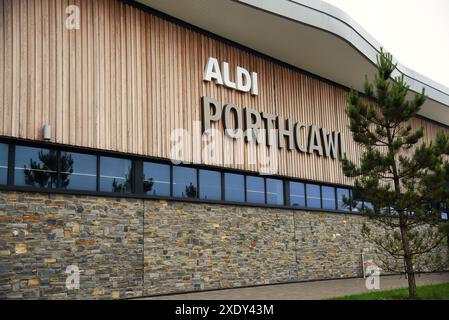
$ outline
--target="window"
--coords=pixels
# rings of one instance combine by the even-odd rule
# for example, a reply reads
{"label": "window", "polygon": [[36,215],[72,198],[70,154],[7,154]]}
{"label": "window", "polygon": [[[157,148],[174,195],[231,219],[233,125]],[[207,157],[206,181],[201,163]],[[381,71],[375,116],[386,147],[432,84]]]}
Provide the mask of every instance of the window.
{"label": "window", "polygon": [[8,168],[8,145],[4,144],[0,144],[0,184],[4,184],[3,185],[7,184]]}
{"label": "window", "polygon": [[210,200],[221,200],[221,173],[217,171],[203,170],[199,170],[199,175],[200,197],[201,199]]}
{"label": "window", "polygon": [[442,220],[448,220],[448,213],[446,212],[442,212],[441,214]]}
{"label": "window", "polygon": [[79,190],[96,191],[97,175],[97,156],[91,155],[68,152],[61,152],[60,157],[60,187],[65,189],[74,190]]}
{"label": "window", "polygon": [[324,186],[322,186],[322,205],[323,209],[334,210],[336,209],[335,188],[334,187]]}
{"label": "window", "polygon": [[250,203],[265,203],[265,191],[264,178],[252,176],[247,176],[246,178],[247,186],[246,184],[247,198],[247,202]]}
{"label": "window", "polygon": [[290,195],[290,206],[299,207],[306,207],[305,198],[305,184],[303,183],[295,182],[291,182],[289,183]]}
{"label": "window", "polygon": [[355,191],[356,190],[351,190],[350,194],[354,203],[352,208],[350,209],[354,212],[359,212],[362,210],[363,206],[363,201],[359,192]]}
{"label": "window", "polygon": [[363,204],[364,208],[372,210],[374,210],[374,207],[372,203],[367,201],[364,201]]}
{"label": "window", "polygon": [[267,194],[267,203],[270,204],[280,205],[284,205],[284,198],[283,181],[281,180],[275,179],[271,179],[267,178],[266,180]]}
{"label": "window", "polygon": [[145,194],[155,196],[170,196],[170,165],[156,163],[144,162],[143,167],[143,189]]}
{"label": "window", "polygon": [[226,173],[224,174],[225,190],[225,201],[240,202],[245,202],[244,175],[230,173]]}
{"label": "window", "polygon": [[317,208],[315,209],[321,208],[321,198],[320,185],[312,184],[306,184],[307,202],[307,207],[310,208]]}
{"label": "window", "polygon": [[349,189],[339,188],[337,188],[337,209],[343,211],[349,211],[350,209],[350,207],[343,202],[343,200],[345,197],[348,201],[350,197],[350,194]]}
{"label": "window", "polygon": [[20,186],[29,186],[43,188],[57,188],[57,174],[58,160],[57,151],[48,149],[27,147],[23,146],[16,146],[15,159],[14,178],[15,185]]}
{"label": "window", "polygon": [[130,193],[132,190],[132,161],[130,160],[111,157],[100,157],[100,191],[104,192],[125,193]]}
{"label": "window", "polygon": [[[0,185],[5,185],[9,182],[17,186],[111,193],[118,194],[144,194],[149,196],[199,199],[235,203],[263,204],[304,208],[359,212],[364,209],[374,209],[371,203],[364,200],[360,193],[349,187],[342,187],[295,181],[279,178],[267,178],[253,174],[249,175],[227,172],[217,169],[206,169],[181,166],[174,166],[169,163],[162,163],[157,160],[134,160],[112,156],[102,156],[86,151],[72,152],[51,147],[43,148],[9,144],[0,142]],[[442,219],[448,219],[448,209],[446,204],[441,205]],[[346,205],[342,199],[346,197],[355,201],[355,206]],[[390,207],[379,211],[387,214],[398,215]],[[15,151],[11,157],[8,150],[13,147]],[[9,158],[14,161],[14,165],[9,167]],[[10,174],[12,179],[8,181]],[[414,215],[413,211],[408,214]]]}
{"label": "window", "polygon": [[197,170],[193,168],[174,166],[173,169],[173,196],[181,198],[197,198],[198,194],[197,181]]}

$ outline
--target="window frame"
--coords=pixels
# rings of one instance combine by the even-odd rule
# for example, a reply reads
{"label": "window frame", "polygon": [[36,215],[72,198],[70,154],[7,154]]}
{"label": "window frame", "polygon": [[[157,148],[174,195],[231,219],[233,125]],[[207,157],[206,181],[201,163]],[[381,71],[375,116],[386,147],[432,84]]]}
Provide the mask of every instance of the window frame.
{"label": "window frame", "polygon": [[11,145],[7,143],[0,142],[0,144],[6,145],[5,146],[7,151],[6,162],[6,168],[2,168],[2,169],[6,169],[6,176],[5,183],[0,183],[0,186],[5,186],[9,185],[10,175],[10,159]]}
{"label": "window frame", "polygon": [[[60,185],[60,179],[59,175],[60,169],[60,154],[61,150],[56,147],[49,146],[33,145],[17,143],[13,145],[14,149],[13,159],[10,158],[8,169],[10,171],[8,175],[9,179],[7,180],[11,180],[11,184],[7,184],[17,188],[23,188],[33,190],[48,191],[50,192],[56,190],[61,190]],[[52,173],[56,175],[55,187],[43,187],[27,185],[16,185],[16,165],[17,147],[27,148],[34,149],[45,149],[49,151],[54,150],[56,154],[57,167],[55,172]]]}
{"label": "window frame", "polygon": [[[250,204],[251,205],[257,205],[262,204],[267,205],[267,194],[266,183],[266,179],[265,177],[248,174],[249,175],[245,175],[245,187],[246,203]],[[259,202],[250,202],[248,199],[248,179],[251,179],[249,178],[254,178],[262,180],[264,198],[264,202],[263,203]],[[256,193],[261,193],[258,191],[256,191]]]}
{"label": "window frame", "polygon": [[[287,180],[288,190],[288,195],[289,199],[288,206],[295,208],[303,208],[303,209],[307,208],[307,204],[306,187],[306,183],[301,181]],[[292,195],[291,186],[292,183],[298,184],[302,185],[303,191],[304,206],[295,206],[292,204],[291,195]]]}
{"label": "window frame", "polygon": [[[247,203],[246,188],[246,178],[245,174],[238,173],[234,172],[227,171],[223,171],[222,176],[223,176],[223,180],[222,181],[224,186],[222,190],[223,194],[223,202],[226,203]],[[236,175],[242,177],[243,183],[243,201],[226,200],[226,195],[227,197],[226,190],[226,175],[229,174]]]}
{"label": "window frame", "polygon": [[[135,193],[144,195],[144,196],[158,199],[159,198],[172,197],[172,187],[173,183],[172,178],[172,166],[168,163],[163,162],[159,161],[147,160],[135,160],[135,169],[136,173],[135,176],[136,180],[135,187],[136,190]],[[153,195],[145,193],[143,189],[143,184],[145,180],[143,177],[145,173],[145,163],[149,163],[153,164],[164,165],[168,167],[168,195]],[[140,168],[141,165],[141,170]]]}
{"label": "window frame", "polygon": [[[202,168],[198,168],[197,171],[198,181],[197,185],[198,189],[198,199],[208,201],[222,201],[223,199],[224,192],[223,189],[223,181],[222,183],[223,176],[221,171],[217,170],[208,169]],[[201,197],[201,172],[205,172],[204,171],[216,173],[218,174],[220,180],[219,183],[220,190],[219,191],[219,195],[220,193],[219,199],[205,199]]]}
{"label": "window frame", "polygon": [[[97,191],[101,193],[103,193],[122,196],[123,195],[136,194],[135,191],[135,171],[134,162],[133,160],[129,158],[116,156],[112,155],[98,155],[97,158]],[[130,172],[132,181],[131,182],[131,187],[129,192],[120,192],[102,191],[101,188],[101,158],[111,158],[119,160],[123,160],[130,161],[131,165],[131,169]]]}
{"label": "window frame", "polygon": [[[338,210],[337,205],[337,189],[335,186],[327,185],[322,185],[320,186],[321,192],[320,191],[321,204],[321,208],[324,210],[329,210],[334,211]],[[324,194],[323,189],[326,188],[330,188],[332,189],[333,197],[333,209],[325,208],[324,206],[325,200],[323,194]],[[331,201],[330,199],[329,201]]]}
{"label": "window frame", "polygon": [[[306,208],[309,209],[318,210],[326,210],[324,209],[323,209],[322,196],[322,191],[321,184],[317,183],[312,183],[306,182],[308,183],[305,183],[306,204]],[[309,186],[309,185],[318,187],[319,194],[318,196],[320,204],[318,208],[316,207],[310,207],[309,205],[309,201],[308,190],[307,186]]]}
{"label": "window frame", "polygon": [[[97,192],[99,191],[98,178],[99,178],[98,163],[99,156],[94,154],[89,153],[80,151],[62,150],[58,150],[58,183],[58,189],[65,190],[73,192],[81,191],[92,192]],[[60,162],[62,152],[79,154],[84,155],[91,156],[95,158],[96,165],[95,172],[96,170],[95,185],[95,191],[82,189],[72,189],[62,188],[61,185],[61,176],[62,172],[60,167],[61,165],[61,160]]]}
{"label": "window frame", "polygon": [[[82,195],[84,195],[146,199],[157,199],[205,203],[232,204],[253,207],[265,207],[324,212],[340,212],[360,215],[361,212],[351,210],[338,210],[337,188],[349,189],[351,197],[353,193],[353,188],[347,185],[323,183],[317,181],[270,175],[261,175],[248,171],[203,165],[175,165],[168,159],[157,158],[138,155],[132,155],[118,152],[63,145],[45,142],[29,141],[0,137],[0,143],[9,145],[8,160],[8,177],[7,185],[1,185],[0,190],[7,190]],[[76,153],[95,156],[97,160],[96,167],[97,174],[95,191],[60,188],[60,167],[58,171],[57,188],[52,189],[27,186],[14,186],[14,169],[16,154],[16,146],[36,148],[52,149],[57,151],[58,156],[63,152]],[[121,193],[100,191],[100,165],[101,157],[114,158],[131,161],[133,180],[130,193]],[[168,165],[170,174],[170,192],[169,196],[161,195],[148,195],[143,192],[143,162]],[[173,185],[174,177],[173,171],[176,166],[191,168],[196,171],[197,198],[184,198],[174,197]],[[219,172],[221,179],[221,200],[201,199],[200,170]],[[243,180],[243,201],[226,200],[226,174],[232,174],[240,176]],[[263,179],[264,193],[264,202],[248,202],[247,181],[248,176]],[[278,180],[282,181],[284,203],[281,205],[268,203],[268,179]],[[304,185],[304,201],[305,207],[291,205],[290,192],[290,183],[300,183]],[[335,188],[335,210],[323,209],[322,186],[329,186]],[[319,186],[320,208],[310,208],[307,188],[308,184]]]}
{"label": "window frame", "polygon": [[[174,199],[178,199],[187,200],[185,199],[192,200],[199,200],[200,189],[199,182],[199,168],[191,166],[179,165],[172,165],[171,168],[171,173],[172,171],[171,178],[171,187],[172,185],[171,195]],[[174,192],[174,188],[173,188],[175,184],[174,169],[176,168],[182,168],[191,169],[195,171],[195,181],[196,185],[195,186],[197,190],[196,191],[196,196],[194,197],[180,197],[175,195]]]}
{"label": "window frame", "polygon": [[[285,183],[283,179],[267,177],[268,178],[265,178],[265,202],[268,205],[275,205],[284,206],[286,205],[285,188]],[[275,181],[280,183],[282,188],[281,197],[282,195],[282,204],[273,203],[269,203],[268,199],[269,195],[267,194],[269,194],[268,190],[269,180]]]}

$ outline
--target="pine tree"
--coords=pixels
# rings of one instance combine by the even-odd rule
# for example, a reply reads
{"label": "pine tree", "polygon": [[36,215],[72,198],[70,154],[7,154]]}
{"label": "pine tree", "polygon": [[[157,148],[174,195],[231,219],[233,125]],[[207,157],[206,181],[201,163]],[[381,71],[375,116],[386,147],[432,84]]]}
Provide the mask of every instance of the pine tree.
{"label": "pine tree", "polygon": [[348,95],[346,112],[350,120],[349,127],[355,142],[363,146],[364,151],[361,156],[359,166],[343,155],[342,166],[345,175],[354,178],[354,196],[344,201],[349,205],[360,208],[361,213],[369,215],[371,223],[363,226],[362,233],[374,246],[383,271],[405,272],[408,280],[410,300],[416,298],[415,273],[423,268],[429,271],[439,270],[447,266],[447,247],[445,243],[449,228],[448,223],[442,220],[442,211],[447,210],[449,195],[449,133],[440,130],[433,142],[423,142],[424,128],[413,128],[410,121],[416,116],[426,99],[424,90],[410,99],[406,98],[409,88],[402,75],[391,79],[392,73],[396,68],[392,55],[382,50],[377,59],[377,72],[371,84],[366,75],[364,89],[366,97],[362,98],[357,91],[351,90]]}

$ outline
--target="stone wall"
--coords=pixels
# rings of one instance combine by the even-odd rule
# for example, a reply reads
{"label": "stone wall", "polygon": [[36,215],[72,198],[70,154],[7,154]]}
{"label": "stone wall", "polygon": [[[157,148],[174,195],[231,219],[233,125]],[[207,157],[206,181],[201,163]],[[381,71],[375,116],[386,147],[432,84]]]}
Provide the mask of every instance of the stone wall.
{"label": "stone wall", "polygon": [[[119,298],[141,296],[143,292],[143,234],[143,220],[142,201],[106,198],[47,195],[28,193],[8,193],[0,192],[0,298],[20,299]],[[80,290],[66,291],[66,268],[70,265],[77,265],[80,271]]]}
{"label": "stone wall", "polygon": [[[360,252],[364,251],[369,262],[371,249],[362,239],[360,229],[366,217],[348,214],[312,213],[304,211],[166,201],[10,192],[0,192],[0,298],[61,299],[93,298],[110,299],[125,298],[168,293],[255,285],[307,280],[362,276]],[[71,265],[79,266],[80,273],[80,290],[66,290],[66,268]]]}

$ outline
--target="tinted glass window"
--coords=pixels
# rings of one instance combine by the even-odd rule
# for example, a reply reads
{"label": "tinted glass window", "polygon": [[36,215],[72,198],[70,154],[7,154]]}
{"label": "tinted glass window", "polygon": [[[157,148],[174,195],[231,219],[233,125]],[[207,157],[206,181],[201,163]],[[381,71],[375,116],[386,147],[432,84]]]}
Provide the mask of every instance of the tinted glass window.
{"label": "tinted glass window", "polygon": [[100,191],[104,192],[125,193],[130,193],[132,188],[132,161],[130,160],[110,157],[100,157]]}
{"label": "tinted glass window", "polygon": [[247,202],[252,203],[265,203],[265,195],[264,178],[251,176],[247,176],[246,178],[247,184]]}
{"label": "tinted glass window", "polygon": [[61,172],[60,175],[60,187],[73,190],[81,190],[94,191],[96,190],[97,158],[96,156],[69,152],[61,152],[60,159]]}
{"label": "tinted glass window", "polygon": [[14,175],[15,179],[15,185],[22,186],[29,186],[43,188],[56,188],[57,184],[57,151],[48,149],[26,147],[22,146],[16,146]]}
{"label": "tinted glass window", "polygon": [[244,202],[245,200],[244,180],[244,176],[239,174],[227,173],[226,172],[224,176],[225,182],[225,200],[227,201],[240,202]]}
{"label": "tinted glass window", "polygon": [[354,212],[360,212],[363,206],[363,201],[358,192],[351,190],[351,196],[353,200],[355,203],[355,207],[353,207],[350,209]]}
{"label": "tinted glass window", "polygon": [[305,200],[305,183],[291,182],[289,183],[290,195],[290,206],[302,207],[306,207]]}
{"label": "tinted glass window", "polygon": [[337,205],[338,205],[337,209],[340,210],[344,211],[348,211],[350,210],[349,206],[345,205],[343,201],[343,199],[344,197],[349,200],[350,196],[349,189],[339,188],[337,188]]}
{"label": "tinted glass window", "polygon": [[283,205],[284,203],[284,197],[283,182],[282,180],[272,179],[268,179],[267,177],[266,181],[267,193],[267,204]]}
{"label": "tinted glass window", "polygon": [[0,144],[0,184],[7,184],[8,164],[8,145],[4,144]]}
{"label": "tinted glass window", "polygon": [[374,208],[373,204],[367,201],[364,201],[363,206],[368,209],[373,210],[374,210]]}
{"label": "tinted glass window", "polygon": [[320,190],[320,186],[318,185],[312,184],[308,184],[306,185],[307,199],[307,207],[310,208],[321,208],[321,201],[320,196],[321,198]]}
{"label": "tinted glass window", "polygon": [[333,187],[326,186],[322,186],[322,204],[324,209],[334,210],[336,209],[335,192],[335,188]]}
{"label": "tinted glass window", "polygon": [[221,200],[221,173],[216,171],[204,170],[199,170],[200,192],[200,198],[207,200]]}
{"label": "tinted glass window", "polygon": [[197,198],[198,194],[197,181],[197,170],[192,168],[173,166],[173,196],[183,198]]}
{"label": "tinted glass window", "polygon": [[144,184],[143,188],[144,192],[148,195],[159,196],[170,196],[170,165],[156,163],[144,162],[143,167],[144,173],[143,182]]}

